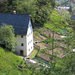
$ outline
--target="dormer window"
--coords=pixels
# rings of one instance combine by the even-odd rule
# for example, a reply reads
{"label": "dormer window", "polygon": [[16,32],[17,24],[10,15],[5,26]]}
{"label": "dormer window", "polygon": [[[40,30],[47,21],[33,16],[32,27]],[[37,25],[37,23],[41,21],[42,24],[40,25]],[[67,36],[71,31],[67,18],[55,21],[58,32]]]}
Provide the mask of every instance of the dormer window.
{"label": "dormer window", "polygon": [[21,38],[23,38],[23,35],[21,35]]}

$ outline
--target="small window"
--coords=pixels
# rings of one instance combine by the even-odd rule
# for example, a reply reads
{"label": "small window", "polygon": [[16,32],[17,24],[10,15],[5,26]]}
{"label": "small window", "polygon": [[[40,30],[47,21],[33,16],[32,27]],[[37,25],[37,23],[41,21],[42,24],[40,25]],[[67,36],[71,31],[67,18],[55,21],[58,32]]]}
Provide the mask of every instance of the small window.
{"label": "small window", "polygon": [[30,52],[30,49],[29,50]]}
{"label": "small window", "polygon": [[31,48],[32,50],[32,47]]}
{"label": "small window", "polygon": [[28,44],[29,46],[29,43]]}
{"label": "small window", "polygon": [[32,34],[30,33],[27,35],[30,36]]}
{"label": "small window", "polygon": [[20,50],[20,55],[23,56],[23,50]]}
{"label": "small window", "polygon": [[31,41],[32,43],[32,40]]}
{"label": "small window", "polygon": [[24,46],[23,42],[21,45],[22,46]]}
{"label": "small window", "polygon": [[23,38],[23,35],[21,35],[21,38]]}

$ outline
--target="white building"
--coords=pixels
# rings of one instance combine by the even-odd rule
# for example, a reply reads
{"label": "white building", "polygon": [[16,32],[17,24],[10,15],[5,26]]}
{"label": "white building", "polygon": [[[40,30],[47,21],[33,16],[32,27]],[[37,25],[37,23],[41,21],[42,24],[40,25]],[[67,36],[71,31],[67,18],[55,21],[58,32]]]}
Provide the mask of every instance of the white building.
{"label": "white building", "polygon": [[33,31],[31,21],[29,16],[28,15],[24,15],[12,14],[0,14],[0,24],[1,26],[4,22],[4,24],[13,25],[15,32],[15,37],[16,37],[18,41],[18,45],[16,46],[15,47],[16,51],[19,55],[28,56],[33,50]]}

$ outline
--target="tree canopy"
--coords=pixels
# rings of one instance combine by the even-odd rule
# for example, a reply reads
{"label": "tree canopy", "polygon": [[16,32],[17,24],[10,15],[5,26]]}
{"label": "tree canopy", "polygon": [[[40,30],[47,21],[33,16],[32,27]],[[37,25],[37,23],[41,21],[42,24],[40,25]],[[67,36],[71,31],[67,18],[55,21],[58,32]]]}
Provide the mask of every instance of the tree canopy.
{"label": "tree canopy", "polygon": [[61,13],[56,10],[53,10],[50,16],[48,17],[50,17],[50,21],[46,21],[48,22],[43,25],[52,31],[57,32],[59,32],[63,29],[67,29],[69,32],[69,29],[67,27],[69,26],[70,16],[69,12],[65,11],[64,13]]}
{"label": "tree canopy", "polygon": [[54,0],[37,0],[36,5],[37,9],[36,7],[36,12],[34,17],[35,19],[34,20],[34,24],[39,26],[43,26],[45,22],[46,23],[49,19],[50,21],[50,17],[49,17],[55,5],[55,4]]}
{"label": "tree canopy", "polygon": [[15,36],[13,27],[8,25],[4,25],[0,27],[0,45],[4,46],[4,47],[9,49],[13,49],[17,43],[15,42],[17,42]]}

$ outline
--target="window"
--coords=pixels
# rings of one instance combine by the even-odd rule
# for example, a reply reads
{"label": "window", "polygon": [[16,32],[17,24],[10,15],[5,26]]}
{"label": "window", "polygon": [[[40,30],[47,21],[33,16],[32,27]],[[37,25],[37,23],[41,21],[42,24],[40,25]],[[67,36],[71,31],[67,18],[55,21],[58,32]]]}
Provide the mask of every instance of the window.
{"label": "window", "polygon": [[24,46],[23,42],[21,45],[22,46]]}
{"label": "window", "polygon": [[29,50],[30,52],[30,49]]}
{"label": "window", "polygon": [[32,50],[32,47],[31,48]]}
{"label": "window", "polygon": [[30,33],[27,35],[30,36],[32,34]]}
{"label": "window", "polygon": [[28,44],[29,46],[29,43]]}
{"label": "window", "polygon": [[20,55],[23,56],[23,50],[20,50]]}
{"label": "window", "polygon": [[28,42],[28,46],[32,41],[32,40]]}
{"label": "window", "polygon": [[28,46],[30,43],[29,41]]}
{"label": "window", "polygon": [[32,43],[32,40],[31,41]]}
{"label": "window", "polygon": [[23,38],[23,35],[21,35],[21,38]]}

